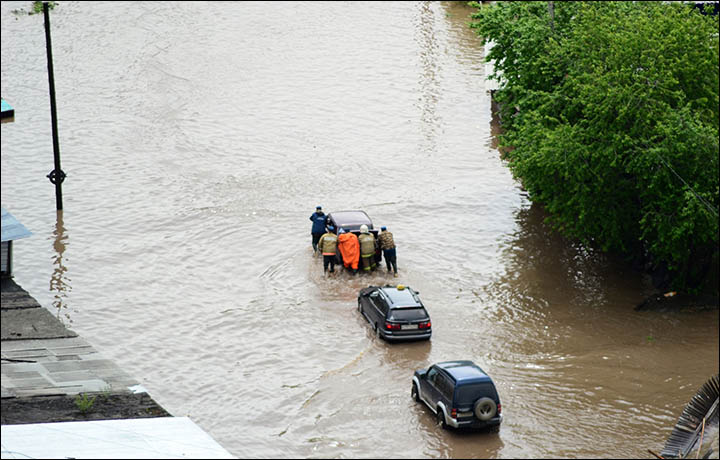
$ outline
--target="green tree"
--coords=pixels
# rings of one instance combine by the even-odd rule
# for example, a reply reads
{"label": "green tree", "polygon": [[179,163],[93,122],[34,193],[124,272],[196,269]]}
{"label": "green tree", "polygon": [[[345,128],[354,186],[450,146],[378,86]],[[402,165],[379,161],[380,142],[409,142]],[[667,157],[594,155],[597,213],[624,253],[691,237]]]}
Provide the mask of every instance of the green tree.
{"label": "green tree", "polygon": [[490,7],[479,6],[472,25],[483,38],[496,43],[487,59],[492,59],[504,82],[495,97],[503,107],[501,115],[505,132],[500,139],[513,174],[521,181],[533,200],[544,204],[554,227],[567,235],[607,251],[618,251],[650,261],[654,267],[666,267],[671,275],[670,285],[680,290],[699,287],[718,252],[718,103],[718,17],[701,15],[686,4],[667,2],[554,2],[553,19],[547,2],[500,2]]}

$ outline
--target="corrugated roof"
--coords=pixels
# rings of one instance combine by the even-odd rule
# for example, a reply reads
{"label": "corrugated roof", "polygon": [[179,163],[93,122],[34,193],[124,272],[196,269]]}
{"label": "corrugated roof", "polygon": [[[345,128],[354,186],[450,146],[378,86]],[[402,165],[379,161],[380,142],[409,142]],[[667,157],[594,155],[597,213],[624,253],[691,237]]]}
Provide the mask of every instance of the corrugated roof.
{"label": "corrugated roof", "polygon": [[28,237],[33,234],[11,214],[2,206],[1,225],[1,241],[3,242],[15,240]]}

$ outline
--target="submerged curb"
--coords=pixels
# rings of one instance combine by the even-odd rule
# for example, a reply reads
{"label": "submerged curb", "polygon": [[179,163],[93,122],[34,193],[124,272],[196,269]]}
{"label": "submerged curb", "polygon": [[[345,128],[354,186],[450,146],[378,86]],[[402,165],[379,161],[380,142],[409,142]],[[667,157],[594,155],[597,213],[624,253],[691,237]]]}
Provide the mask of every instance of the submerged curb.
{"label": "submerged curb", "polygon": [[105,358],[95,348],[64,325],[11,278],[3,278],[0,282],[2,325],[1,337],[2,373],[1,425],[55,422],[125,419],[172,416],[155,401],[140,384],[121,369],[112,361]]}

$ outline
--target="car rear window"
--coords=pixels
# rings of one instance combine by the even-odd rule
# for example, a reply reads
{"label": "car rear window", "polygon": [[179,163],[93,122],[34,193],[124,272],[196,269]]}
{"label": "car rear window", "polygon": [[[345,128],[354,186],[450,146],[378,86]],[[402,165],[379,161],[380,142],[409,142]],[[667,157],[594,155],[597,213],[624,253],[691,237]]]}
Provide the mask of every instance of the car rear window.
{"label": "car rear window", "polygon": [[358,226],[364,224],[368,225],[371,229],[372,223],[368,217],[364,212],[358,211],[338,211],[331,214],[331,217],[336,224],[342,226]]}
{"label": "car rear window", "polygon": [[410,289],[405,289],[399,290],[396,288],[386,288],[384,291],[391,300],[394,305],[403,306],[419,306],[418,302],[414,296]]}
{"label": "car rear window", "polygon": [[414,320],[420,320],[424,319],[428,317],[428,315],[424,308],[402,308],[400,309],[392,309],[390,315],[389,319],[396,320],[405,320],[409,321]]}
{"label": "car rear window", "polygon": [[484,383],[479,383],[463,385],[456,388],[455,397],[455,404],[459,406],[462,405],[471,405],[478,399],[482,397],[489,397],[494,400],[497,400],[497,394],[494,385],[489,382]]}

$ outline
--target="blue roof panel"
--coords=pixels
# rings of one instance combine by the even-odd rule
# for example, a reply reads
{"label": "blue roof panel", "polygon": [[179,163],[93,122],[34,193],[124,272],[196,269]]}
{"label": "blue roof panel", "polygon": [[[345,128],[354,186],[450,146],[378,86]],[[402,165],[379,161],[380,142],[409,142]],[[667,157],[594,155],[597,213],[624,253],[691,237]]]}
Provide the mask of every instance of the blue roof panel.
{"label": "blue roof panel", "polygon": [[451,361],[438,363],[438,366],[446,370],[458,383],[463,382],[490,381],[490,377],[478,366],[471,361],[463,360],[461,361]]}
{"label": "blue roof panel", "polygon": [[3,242],[15,240],[28,237],[33,234],[2,206],[1,223],[1,241]]}
{"label": "blue roof panel", "polygon": [[14,117],[14,110],[12,106],[3,99],[1,101],[1,116],[3,120],[8,119],[10,119]]}

